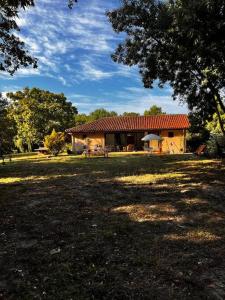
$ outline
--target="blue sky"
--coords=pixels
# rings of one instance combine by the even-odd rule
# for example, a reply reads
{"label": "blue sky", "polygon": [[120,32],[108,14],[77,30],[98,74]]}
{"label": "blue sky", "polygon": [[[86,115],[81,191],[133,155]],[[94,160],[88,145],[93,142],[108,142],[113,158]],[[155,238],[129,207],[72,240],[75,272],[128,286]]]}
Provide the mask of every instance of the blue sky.
{"label": "blue sky", "polygon": [[68,10],[66,0],[36,0],[36,7],[21,13],[19,21],[22,30],[17,34],[26,42],[30,51],[39,61],[39,69],[21,69],[12,77],[6,74],[0,74],[0,92],[16,91],[25,87],[37,87],[55,92],[63,92],[67,97],[78,109],[80,113],[88,113],[95,109],[104,107],[109,110],[114,110],[119,113],[126,111],[133,111],[141,113],[154,104],[160,106],[168,113],[186,113],[187,109],[171,99],[172,90],[168,87],[161,89],[157,87],[150,90],[143,87],[137,68],[130,68],[113,62],[110,56],[118,43],[122,40],[123,36],[114,33],[105,15],[105,11],[119,6],[119,0],[80,0],[78,5],[72,10]]}

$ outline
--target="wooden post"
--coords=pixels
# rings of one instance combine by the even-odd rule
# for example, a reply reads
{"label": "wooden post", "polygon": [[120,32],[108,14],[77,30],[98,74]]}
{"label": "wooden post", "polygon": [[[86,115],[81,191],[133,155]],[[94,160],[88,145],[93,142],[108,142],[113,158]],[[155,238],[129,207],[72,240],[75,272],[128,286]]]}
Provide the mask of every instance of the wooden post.
{"label": "wooden post", "polygon": [[106,140],[106,136],[107,135],[103,134],[102,147],[104,150],[106,146],[105,138]]}
{"label": "wooden post", "polygon": [[184,145],[183,150],[185,154],[186,152],[186,130],[184,130]]}
{"label": "wooden post", "polygon": [[71,140],[72,144],[71,151],[74,152],[76,151],[75,144],[75,136],[71,135]]}

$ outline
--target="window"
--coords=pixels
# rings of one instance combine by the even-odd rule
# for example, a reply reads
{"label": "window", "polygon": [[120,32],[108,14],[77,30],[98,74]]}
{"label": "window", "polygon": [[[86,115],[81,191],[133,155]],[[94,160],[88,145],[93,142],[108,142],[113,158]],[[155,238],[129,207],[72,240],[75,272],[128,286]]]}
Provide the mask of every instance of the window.
{"label": "window", "polygon": [[106,146],[114,146],[115,144],[115,135],[113,134],[107,134],[109,133],[105,134],[105,142]]}
{"label": "window", "polygon": [[173,138],[174,136],[174,132],[168,132],[168,136],[169,138]]}

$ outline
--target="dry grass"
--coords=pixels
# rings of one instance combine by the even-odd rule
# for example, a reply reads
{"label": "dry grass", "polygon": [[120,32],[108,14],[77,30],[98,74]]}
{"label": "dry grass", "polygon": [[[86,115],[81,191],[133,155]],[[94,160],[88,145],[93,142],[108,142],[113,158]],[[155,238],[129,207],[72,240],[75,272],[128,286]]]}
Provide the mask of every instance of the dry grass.
{"label": "dry grass", "polygon": [[201,159],[190,156],[146,156],[142,153],[115,153],[109,159],[97,158],[86,159],[78,157],[65,155],[49,159],[43,156],[31,155],[14,157],[12,162],[0,167],[0,299],[99,299],[225,299],[225,241],[225,165],[222,161]]}

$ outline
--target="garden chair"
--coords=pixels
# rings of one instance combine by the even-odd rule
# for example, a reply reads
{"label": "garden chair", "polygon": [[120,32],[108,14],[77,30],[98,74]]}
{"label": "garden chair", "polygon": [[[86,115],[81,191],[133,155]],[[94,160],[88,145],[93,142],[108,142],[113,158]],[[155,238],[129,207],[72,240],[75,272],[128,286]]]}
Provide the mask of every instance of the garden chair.
{"label": "garden chair", "polygon": [[199,156],[205,153],[207,146],[204,144],[203,144],[199,146],[194,153],[195,154],[198,156]]}
{"label": "garden chair", "polygon": [[130,152],[134,151],[134,145],[133,144],[129,144],[127,147],[127,151]]}

